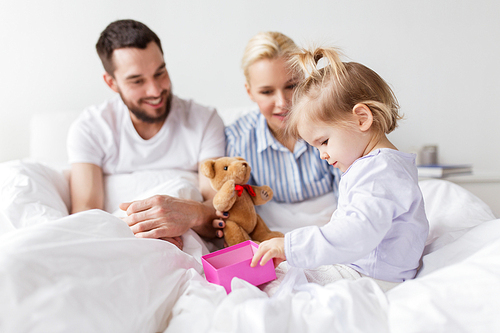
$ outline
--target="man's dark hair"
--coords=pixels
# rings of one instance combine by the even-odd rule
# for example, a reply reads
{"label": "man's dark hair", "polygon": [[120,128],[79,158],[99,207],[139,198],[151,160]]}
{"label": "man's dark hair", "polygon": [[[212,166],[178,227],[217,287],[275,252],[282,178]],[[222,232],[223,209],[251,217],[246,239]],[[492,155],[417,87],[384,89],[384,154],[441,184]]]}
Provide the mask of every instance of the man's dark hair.
{"label": "man's dark hair", "polygon": [[130,47],[134,48],[145,49],[150,42],[155,41],[163,55],[163,52],[160,40],[157,35],[144,24],[133,20],[119,20],[109,24],[101,34],[96,46],[97,52],[107,73],[113,76],[115,69],[112,60],[113,51],[117,49]]}

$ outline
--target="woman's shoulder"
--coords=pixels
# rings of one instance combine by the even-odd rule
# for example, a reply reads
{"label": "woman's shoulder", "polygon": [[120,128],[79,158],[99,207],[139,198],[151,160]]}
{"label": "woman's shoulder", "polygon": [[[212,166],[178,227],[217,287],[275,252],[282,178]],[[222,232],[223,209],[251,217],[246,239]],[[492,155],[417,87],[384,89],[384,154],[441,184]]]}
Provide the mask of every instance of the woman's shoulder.
{"label": "woman's shoulder", "polygon": [[256,131],[260,120],[261,114],[258,109],[253,109],[243,115],[231,124],[227,126],[225,130],[226,136],[228,140],[242,138],[247,138]]}

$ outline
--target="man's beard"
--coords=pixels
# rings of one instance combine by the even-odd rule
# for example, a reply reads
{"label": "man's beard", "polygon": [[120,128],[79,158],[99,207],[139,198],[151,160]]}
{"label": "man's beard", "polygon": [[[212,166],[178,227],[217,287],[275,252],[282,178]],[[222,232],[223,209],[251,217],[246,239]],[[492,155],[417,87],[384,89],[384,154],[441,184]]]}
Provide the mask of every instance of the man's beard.
{"label": "man's beard", "polygon": [[[159,123],[164,121],[167,117],[170,111],[173,97],[171,88],[166,97],[166,99],[164,108],[164,112],[158,116],[154,117],[149,115],[141,108],[137,106],[133,105],[122,96],[121,92],[119,92],[120,96],[121,96],[122,100],[132,114],[139,120],[146,123]],[[166,91],[162,92],[162,96],[166,95]]]}

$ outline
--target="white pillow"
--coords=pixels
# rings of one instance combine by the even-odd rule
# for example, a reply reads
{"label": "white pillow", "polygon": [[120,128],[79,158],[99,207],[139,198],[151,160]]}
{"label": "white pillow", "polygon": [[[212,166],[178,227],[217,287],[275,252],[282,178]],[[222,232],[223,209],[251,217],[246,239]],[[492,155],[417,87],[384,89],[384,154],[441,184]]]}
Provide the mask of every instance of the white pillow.
{"label": "white pillow", "polygon": [[[71,204],[69,184],[68,179],[69,173],[41,163],[17,160],[0,164],[0,233],[63,217],[69,214]],[[158,194],[165,194],[177,197],[199,201],[203,200],[198,188],[198,178],[197,173],[178,170],[155,170],[151,171],[144,171],[127,174],[110,175],[104,177],[105,200],[104,209],[110,213],[117,212],[119,203],[146,198]]]}
{"label": "white pillow", "polygon": [[424,198],[425,208],[430,227],[425,249],[424,255],[434,251],[452,242],[464,234],[471,228],[483,222],[496,219],[490,208],[480,199],[468,191],[458,185],[448,181],[442,180],[426,180],[419,182],[420,187]]}
{"label": "white pillow", "polygon": [[58,219],[68,215],[70,204],[70,195],[68,182],[63,172],[43,164],[18,160],[0,164],[0,234],[13,229],[17,229],[46,221]]}
{"label": "white pillow", "polygon": [[198,201],[204,201],[198,188],[198,174],[193,172],[180,170],[151,170],[149,171],[140,171],[127,174],[122,174],[108,175],[104,177],[104,187],[105,195],[104,210],[119,216],[119,204],[141,199],[145,199],[154,195],[161,194]]}
{"label": "white pillow", "polygon": [[271,230],[286,233],[298,228],[315,225],[321,227],[329,222],[333,213],[337,206],[337,197],[332,191],[323,195],[300,202],[290,203],[280,203],[272,201],[260,206],[256,206],[256,211]]}

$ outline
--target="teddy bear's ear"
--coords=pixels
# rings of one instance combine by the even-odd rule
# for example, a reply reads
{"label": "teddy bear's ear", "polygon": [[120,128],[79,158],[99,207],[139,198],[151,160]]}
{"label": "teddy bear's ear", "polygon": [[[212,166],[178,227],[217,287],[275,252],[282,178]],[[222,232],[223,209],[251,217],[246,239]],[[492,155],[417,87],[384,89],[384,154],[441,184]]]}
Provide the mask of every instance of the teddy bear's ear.
{"label": "teddy bear's ear", "polygon": [[206,177],[210,179],[213,179],[215,176],[215,172],[214,168],[215,162],[214,160],[205,160],[200,166],[200,172]]}

